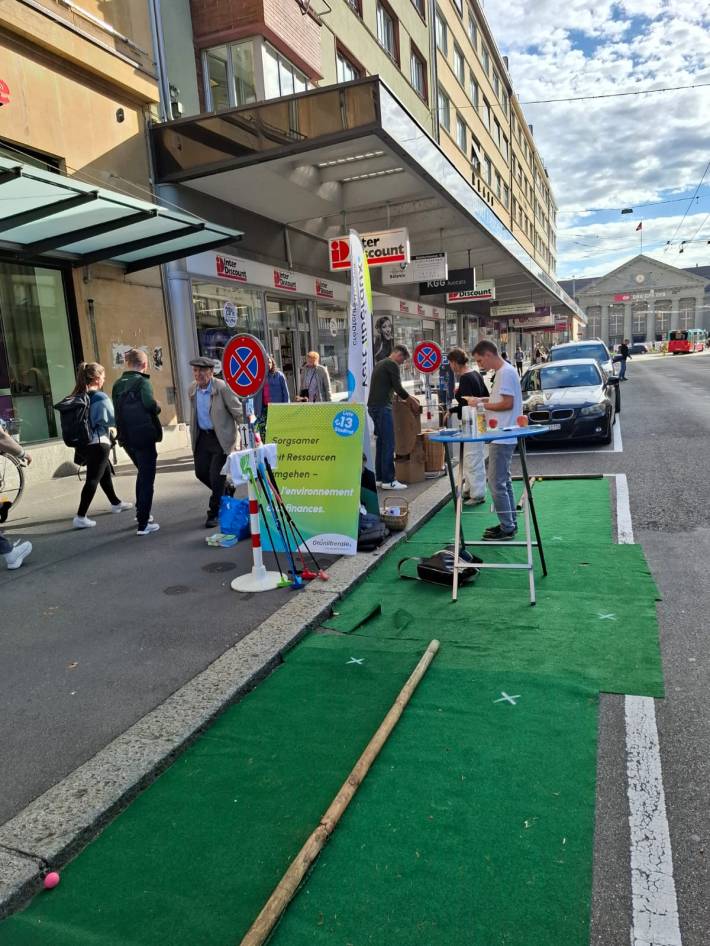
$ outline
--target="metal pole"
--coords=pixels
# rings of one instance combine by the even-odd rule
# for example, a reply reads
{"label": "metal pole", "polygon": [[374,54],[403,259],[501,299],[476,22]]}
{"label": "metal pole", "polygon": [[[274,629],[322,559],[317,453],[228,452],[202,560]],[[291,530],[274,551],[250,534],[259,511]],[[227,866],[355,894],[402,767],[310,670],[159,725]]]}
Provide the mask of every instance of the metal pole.
{"label": "metal pole", "polygon": [[526,456],[525,437],[519,437],[518,441],[520,461],[523,474],[523,480],[532,517],[534,526],[538,550],[539,552],[544,575],[547,576],[547,571],[541,537],[540,533],[531,490],[526,460]]}

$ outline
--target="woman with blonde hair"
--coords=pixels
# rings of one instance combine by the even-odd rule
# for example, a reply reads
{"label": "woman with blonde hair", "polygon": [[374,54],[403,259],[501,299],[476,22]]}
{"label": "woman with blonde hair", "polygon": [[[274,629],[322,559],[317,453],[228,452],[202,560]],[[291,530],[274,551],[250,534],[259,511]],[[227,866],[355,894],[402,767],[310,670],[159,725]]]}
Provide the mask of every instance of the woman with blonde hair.
{"label": "woman with blonde hair", "polygon": [[105,380],[105,371],[102,365],[95,363],[81,363],[78,368],[76,384],[71,396],[88,395],[90,403],[89,413],[90,441],[82,450],[79,459],[86,463],[86,478],[81,494],[78,511],[73,520],[74,529],[93,528],[97,523],[86,515],[99,485],[110,502],[112,512],[117,513],[132,508],[132,504],[120,500],[114,490],[109,459],[111,447],[110,429],[116,425],[113,405],[109,397],[102,390]]}
{"label": "woman with blonde hair", "polygon": [[321,357],[317,351],[309,351],[306,356],[306,363],[302,369],[299,396],[295,400],[305,402],[328,402],[332,400],[330,379],[327,368],[319,363]]}

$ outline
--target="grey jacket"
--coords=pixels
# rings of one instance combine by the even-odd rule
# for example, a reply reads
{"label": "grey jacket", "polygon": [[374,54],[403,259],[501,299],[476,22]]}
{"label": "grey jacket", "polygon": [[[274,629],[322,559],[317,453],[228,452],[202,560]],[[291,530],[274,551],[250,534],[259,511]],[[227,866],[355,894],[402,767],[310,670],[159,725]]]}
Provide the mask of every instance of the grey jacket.
{"label": "grey jacket", "polygon": [[306,366],[301,369],[301,375],[300,390],[307,390],[312,380],[315,380],[315,384],[319,393],[319,400],[323,402],[328,402],[332,400],[329,374],[325,366],[318,364],[314,366]]}
{"label": "grey jacket", "polygon": [[[217,438],[225,454],[229,454],[239,448],[237,424],[241,421],[243,414],[240,401],[223,380],[213,377],[211,382],[212,387],[210,415]],[[194,453],[199,430],[197,420],[196,395],[197,385],[194,381],[190,386],[189,393],[191,407],[190,418],[190,428],[192,448]]]}

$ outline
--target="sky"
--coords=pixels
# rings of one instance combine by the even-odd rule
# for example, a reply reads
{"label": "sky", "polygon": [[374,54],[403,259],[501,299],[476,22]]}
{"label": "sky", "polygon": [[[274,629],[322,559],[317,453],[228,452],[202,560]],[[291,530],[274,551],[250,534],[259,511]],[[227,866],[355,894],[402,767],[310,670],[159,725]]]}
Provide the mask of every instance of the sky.
{"label": "sky", "polygon": [[[557,221],[557,278],[600,276],[641,252],[641,237],[645,254],[677,267],[710,264],[710,3],[692,0],[485,0],[483,9],[502,54],[508,56],[511,78],[549,175],[559,209]],[[571,102],[524,105],[534,101],[692,85],[706,82],[703,88]],[[633,208],[633,213],[621,215],[622,208]]]}

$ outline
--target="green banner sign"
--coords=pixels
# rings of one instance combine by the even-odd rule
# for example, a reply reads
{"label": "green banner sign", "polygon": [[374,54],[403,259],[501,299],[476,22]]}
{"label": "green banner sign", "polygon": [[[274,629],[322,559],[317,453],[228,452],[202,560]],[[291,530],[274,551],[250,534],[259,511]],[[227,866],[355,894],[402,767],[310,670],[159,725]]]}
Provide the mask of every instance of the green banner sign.
{"label": "green banner sign", "polygon": [[[356,554],[363,458],[363,434],[365,429],[365,409],[362,404],[340,403],[319,403],[269,404],[266,442],[277,444],[278,458],[275,476],[284,505],[313,552],[326,554],[347,555]],[[281,534],[288,525],[282,521],[280,531],[271,511],[267,513],[269,530],[262,528],[262,546],[272,551],[268,530],[278,551],[285,550]]]}

